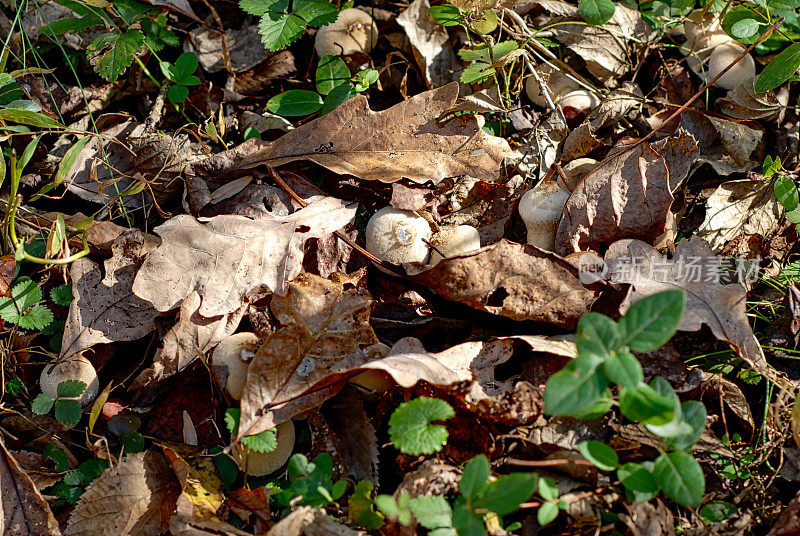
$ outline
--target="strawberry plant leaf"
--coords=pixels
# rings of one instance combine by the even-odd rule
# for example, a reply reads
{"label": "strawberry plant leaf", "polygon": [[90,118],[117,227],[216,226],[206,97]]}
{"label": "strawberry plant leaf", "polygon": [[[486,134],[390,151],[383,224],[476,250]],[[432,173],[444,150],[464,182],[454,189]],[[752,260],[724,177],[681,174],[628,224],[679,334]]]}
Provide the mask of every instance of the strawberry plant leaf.
{"label": "strawberry plant leaf", "polygon": [[122,33],[115,32],[99,35],[87,48],[87,57],[94,66],[96,72],[109,81],[114,82],[132,63],[136,55],[144,45],[144,35],[138,29],[130,29]]}
{"label": "strawberry plant leaf", "polygon": [[32,402],[31,410],[35,413],[39,415],[43,415],[49,413],[52,407],[55,400],[51,397],[45,394],[41,393],[36,396]]}
{"label": "strawberry plant leaf", "polygon": [[59,398],[73,398],[80,397],[87,388],[87,384],[84,382],[76,380],[66,380],[59,383],[57,387],[57,393]]}
{"label": "strawberry plant leaf", "polygon": [[432,425],[433,421],[447,420],[455,415],[453,408],[445,401],[438,399],[426,397],[421,397],[399,405],[390,418],[389,423],[389,435],[391,440],[401,452],[412,455],[429,454],[439,451],[446,442],[448,435],[447,429],[441,425]]}
{"label": "strawberry plant leaf", "polygon": [[29,310],[19,318],[17,323],[20,329],[42,331],[53,322],[54,316],[50,309],[42,305],[36,305]]}
{"label": "strawberry plant leaf", "polygon": [[79,422],[81,414],[81,407],[79,401],[71,399],[57,399],[55,402],[55,418],[64,425],[73,425]]}
{"label": "strawberry plant leaf", "polygon": [[69,283],[52,288],[50,291],[50,295],[51,299],[56,305],[63,306],[67,306],[71,303],[73,299],[72,290],[72,285]]}

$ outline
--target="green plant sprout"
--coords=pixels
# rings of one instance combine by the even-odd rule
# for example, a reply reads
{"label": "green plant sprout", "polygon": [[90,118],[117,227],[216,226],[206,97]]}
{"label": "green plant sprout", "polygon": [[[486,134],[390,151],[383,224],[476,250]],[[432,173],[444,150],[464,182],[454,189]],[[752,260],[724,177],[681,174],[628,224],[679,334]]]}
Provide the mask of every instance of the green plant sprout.
{"label": "green plant sprout", "polygon": [[20,277],[12,287],[10,296],[0,297],[0,317],[5,321],[17,325],[22,329],[42,331],[53,322],[54,317],[52,311],[43,305],[39,304],[42,298],[42,292],[35,282],[28,277]]}
{"label": "green plant sprout", "polygon": [[691,448],[705,429],[706,409],[700,401],[689,401],[682,404],[669,382],[658,376],[649,384],[644,383],[642,366],[632,352],[650,352],[660,347],[672,337],[680,323],[686,300],[685,291],[675,290],[658,293],[637,301],[618,322],[598,313],[588,313],[579,320],[576,338],[578,356],[547,381],[544,398],[546,414],[595,419],[605,414],[615,402],[611,397],[610,383],[620,386],[618,404],[622,415],[634,422],[642,423],[648,431],[662,440],[661,455],[653,462],[620,464],[617,454],[612,448],[598,441],[584,442],[579,447],[581,454],[601,470],[616,470],[618,478],[633,501],[647,501],[661,491],[668,497],[683,505],[697,507],[703,495],[705,480],[701,467],[691,454]]}
{"label": "green plant sprout", "polygon": [[329,453],[323,453],[310,461],[304,454],[296,453],[290,458],[287,469],[289,481],[287,484],[279,484],[276,491],[270,496],[281,506],[287,507],[291,504],[307,505],[317,508],[332,504],[342,496],[346,490],[348,484],[343,480],[332,482],[333,462]]}
{"label": "green plant sprout", "polygon": [[452,418],[455,414],[454,409],[446,402],[439,399],[427,397],[419,397],[419,398],[400,404],[392,414],[389,421],[389,437],[396,447],[403,453],[412,455],[429,454],[440,451],[447,441],[448,431],[444,426],[431,424],[435,421],[442,421]]}
{"label": "green plant sprout", "polygon": [[79,422],[81,414],[81,406],[78,398],[83,394],[87,387],[86,383],[76,380],[66,380],[58,384],[57,389],[57,397],[53,398],[41,392],[33,401],[31,409],[35,413],[41,415],[49,413],[52,408],[55,407],[55,416],[56,420],[65,425],[74,425]]}
{"label": "green plant sprout", "polygon": [[287,47],[300,38],[304,33],[307,26],[319,27],[335,22],[338,16],[338,8],[326,0],[291,0],[291,7],[290,0],[240,0],[239,4],[242,10],[260,18],[259,29],[264,46],[270,51],[277,51]]}
{"label": "green plant sprout", "polygon": [[340,57],[332,55],[326,55],[320,61],[315,74],[316,87],[317,91],[301,90],[289,90],[274,96],[267,103],[268,110],[278,115],[287,116],[304,116],[319,112],[320,115],[325,115],[349,99],[366,90],[378,80],[378,71],[374,69],[367,69],[359,72],[352,76],[348,67]]}
{"label": "green plant sprout", "polygon": [[[255,452],[273,452],[277,447],[276,428],[271,428],[258,434],[242,438],[242,444]],[[233,437],[237,438],[240,418],[240,410],[236,408],[228,408],[224,416],[224,421],[228,430]]]}

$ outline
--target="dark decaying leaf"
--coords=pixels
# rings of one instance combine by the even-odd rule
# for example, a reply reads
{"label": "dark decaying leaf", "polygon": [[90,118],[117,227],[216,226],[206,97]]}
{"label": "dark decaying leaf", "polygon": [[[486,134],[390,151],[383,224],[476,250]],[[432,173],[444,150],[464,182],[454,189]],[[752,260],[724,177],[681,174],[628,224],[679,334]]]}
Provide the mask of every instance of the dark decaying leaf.
{"label": "dark decaying leaf", "polygon": [[23,470],[8,450],[0,436],[0,533],[6,536],[62,536],[58,524],[48,504],[36,487],[31,479]]}
{"label": "dark decaying leaf", "polygon": [[375,430],[365,411],[363,402],[354,396],[352,392],[343,391],[341,395],[322,408],[322,413],[332,433],[331,439],[335,445],[337,457],[345,468],[346,473],[356,481],[366,480],[378,484],[378,444]]}
{"label": "dark decaying leaf", "polygon": [[594,299],[594,293],[584,288],[579,279],[575,268],[559,256],[539,249],[533,246],[517,244],[506,240],[501,241],[477,251],[444,260],[432,268],[416,274],[413,278],[448,300],[457,301],[479,310],[517,320],[532,320],[551,323],[566,328],[573,328]]}

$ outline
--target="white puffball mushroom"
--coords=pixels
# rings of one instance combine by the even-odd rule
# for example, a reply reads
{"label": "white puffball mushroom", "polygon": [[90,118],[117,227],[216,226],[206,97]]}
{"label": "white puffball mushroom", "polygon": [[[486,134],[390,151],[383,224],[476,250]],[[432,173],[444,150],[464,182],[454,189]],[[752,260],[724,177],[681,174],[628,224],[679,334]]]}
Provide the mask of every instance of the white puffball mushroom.
{"label": "white puffball mushroom", "polygon": [[591,110],[598,106],[600,102],[597,96],[586,90],[582,89],[571,91],[559,96],[556,102],[563,108],[568,108],[568,107],[583,111]]}
{"label": "white puffball mushroom", "polygon": [[684,24],[684,28],[686,39],[686,47],[693,50],[697,48],[704,48],[694,46],[698,44],[698,39],[704,38],[710,34],[722,31],[720,17],[715,13],[707,11],[704,13],[702,9],[697,9],[690,14]]}
{"label": "white puffball mushroom", "polygon": [[[545,64],[539,68],[540,77],[550,90],[554,103],[564,107],[571,107],[583,111],[592,109],[600,103],[598,97],[586,90],[581,88],[578,83],[560,71]],[[547,107],[547,103],[541,87],[536,77],[530,76],[526,82],[526,92],[531,101],[536,105],[542,107]]]}
{"label": "white puffball mushroom", "polygon": [[431,227],[426,219],[412,211],[401,210],[390,207],[386,207],[377,211],[368,222],[366,228],[366,249],[375,256],[385,261],[396,264],[411,262],[426,262],[429,252],[429,247],[427,243],[431,237]]}
{"label": "white puffball mushroom", "polygon": [[527,227],[527,243],[549,251],[553,250],[555,242],[555,232],[564,207],[571,193],[554,181],[550,181],[542,186],[538,186],[525,193],[520,200],[518,210]]}
{"label": "white puffball mushroom", "polygon": [[[750,54],[747,54],[728,71],[713,84],[716,87],[728,90],[736,89],[741,83],[754,77],[756,73],[756,69],[754,60]],[[711,80],[726,68],[740,55],[745,51],[745,48],[734,42],[730,42],[714,48],[709,60],[708,79]]]}
{"label": "white puffball mushroom", "polygon": [[[456,226],[444,226],[436,233],[431,237],[431,264],[436,264],[445,258],[451,257],[479,249],[480,247],[480,237],[477,229],[469,225],[458,225]],[[443,257],[439,252],[445,256]]]}
{"label": "white puffball mushroom", "polygon": [[705,63],[715,49],[718,47],[732,42],[732,40],[727,34],[721,31],[710,33],[700,37],[691,51],[687,51],[687,66],[696,74],[701,75],[703,71],[701,67],[701,63]]}
{"label": "white puffball mushroom", "polygon": [[328,55],[348,55],[356,53],[362,53],[366,54],[371,51],[378,39],[378,29],[372,17],[367,13],[361,10],[353,8],[341,10],[336,21],[320,28],[315,36],[315,47],[317,54],[321,57]]}
{"label": "white puffball mushroom", "polygon": [[46,365],[40,376],[40,385],[42,393],[53,398],[58,398],[58,385],[64,381],[73,380],[83,382],[87,386],[79,400],[82,406],[86,406],[95,399],[99,391],[99,379],[96,370],[89,360],[82,356],[78,356],[54,365],[50,364]]}
{"label": "white puffball mushroom", "polygon": [[248,447],[238,443],[231,452],[233,458],[241,470],[250,476],[265,476],[278,470],[287,462],[293,451],[295,440],[295,428],[292,421],[288,420],[278,425],[276,431],[277,445],[274,451],[268,452],[255,452]]}
{"label": "white puffball mushroom", "polygon": [[220,342],[213,352],[211,360],[212,368],[220,383],[234,400],[240,400],[246,380],[249,363],[253,358],[261,340],[255,333],[244,332],[234,334]]}

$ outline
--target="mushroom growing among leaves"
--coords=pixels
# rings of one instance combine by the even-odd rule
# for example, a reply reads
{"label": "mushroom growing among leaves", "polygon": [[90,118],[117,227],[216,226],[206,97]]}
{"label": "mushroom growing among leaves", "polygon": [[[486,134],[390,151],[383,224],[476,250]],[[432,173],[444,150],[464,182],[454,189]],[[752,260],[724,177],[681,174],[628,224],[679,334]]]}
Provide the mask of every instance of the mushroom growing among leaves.
{"label": "mushroom growing among leaves", "polygon": [[431,229],[427,220],[414,212],[386,207],[377,211],[368,222],[366,228],[366,249],[380,259],[396,264],[411,262],[418,262],[423,263],[427,261],[429,250],[428,242],[431,237]]}
{"label": "mushroom growing among leaves", "polygon": [[527,227],[527,242],[542,249],[553,250],[554,246],[556,229],[564,207],[571,193],[553,180],[543,185],[535,187],[524,194],[520,200],[518,210]]}
{"label": "mushroom growing among leaves", "polygon": [[342,56],[357,53],[369,53],[377,41],[378,35],[378,30],[371,16],[366,12],[353,8],[340,11],[336,21],[320,28],[315,36],[315,47],[317,54],[321,57],[328,55]]}
{"label": "mushroom growing among leaves", "polygon": [[431,244],[432,248],[430,264],[436,264],[445,258],[456,256],[465,253],[476,250],[480,248],[480,237],[476,228],[469,225],[458,225],[456,226],[443,226],[431,239]]}
{"label": "mushroom growing among leaves", "polygon": [[295,428],[292,421],[288,420],[278,425],[276,432],[277,445],[275,449],[269,452],[257,452],[240,443],[232,450],[232,455],[240,469],[250,476],[263,476],[274,472],[281,468],[288,460],[293,450],[295,439]]}
{"label": "mushroom growing among leaves", "polygon": [[[746,54],[740,61],[735,64],[712,85],[727,90],[733,90],[745,81],[754,77],[756,73],[755,63],[753,58],[750,54]],[[711,80],[737,59],[746,49],[737,43],[731,41],[714,48],[709,60],[708,75],[708,79]]]}
{"label": "mushroom growing among leaves", "polygon": [[235,334],[222,341],[213,352],[211,362],[213,370],[221,386],[225,388],[233,400],[240,400],[246,379],[250,360],[253,358],[260,343],[259,337],[253,333],[245,332]]}
{"label": "mushroom growing among leaves", "polygon": [[[569,107],[581,111],[587,111],[599,105],[599,100],[595,95],[580,87],[578,83],[566,75],[548,65],[544,65],[540,69],[542,79],[549,89],[554,103],[563,107]],[[525,87],[528,96],[534,104],[543,107],[547,107],[547,100],[537,79],[532,76],[527,79]]]}
{"label": "mushroom growing among leaves", "polygon": [[50,364],[46,365],[40,376],[40,385],[42,393],[52,398],[58,398],[58,385],[63,382],[71,380],[83,382],[87,386],[80,398],[81,405],[85,406],[95,399],[99,391],[99,379],[96,370],[89,360],[82,356],[78,356],[54,365]]}

